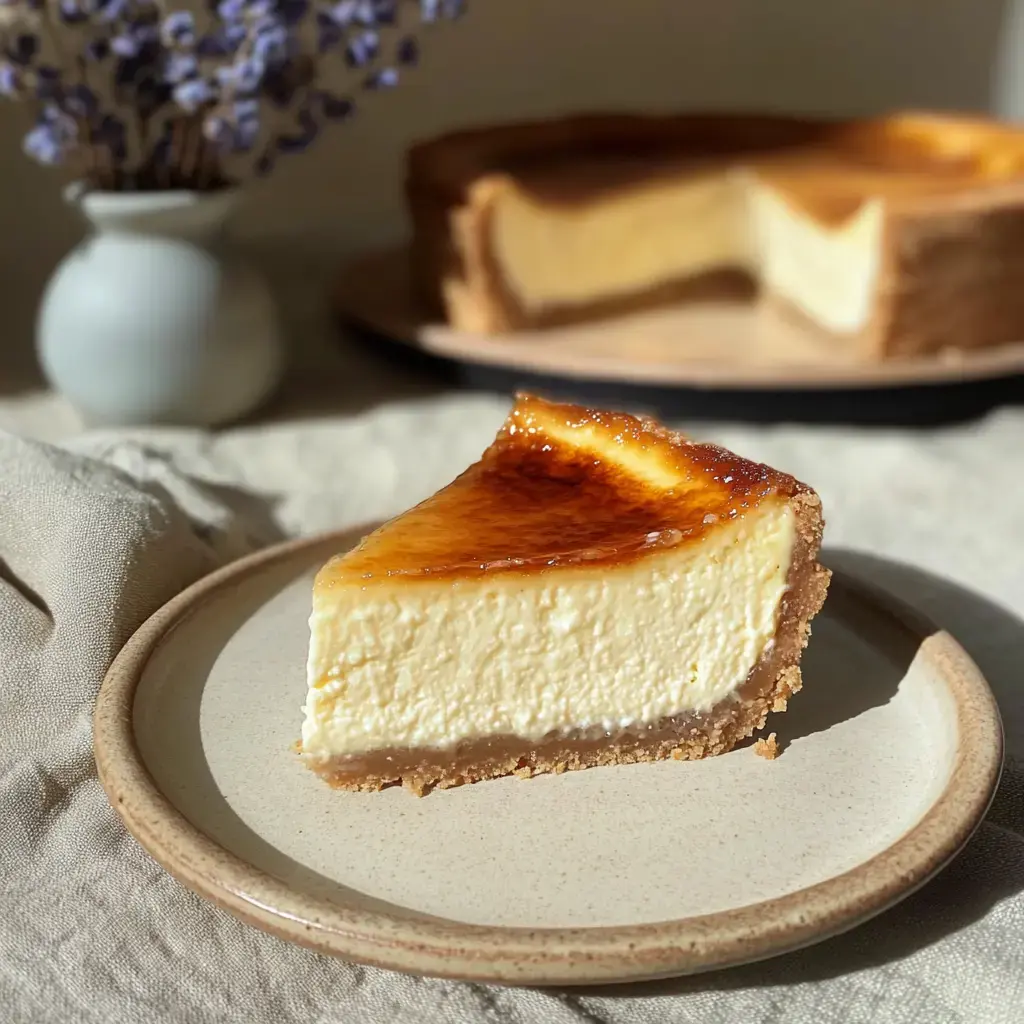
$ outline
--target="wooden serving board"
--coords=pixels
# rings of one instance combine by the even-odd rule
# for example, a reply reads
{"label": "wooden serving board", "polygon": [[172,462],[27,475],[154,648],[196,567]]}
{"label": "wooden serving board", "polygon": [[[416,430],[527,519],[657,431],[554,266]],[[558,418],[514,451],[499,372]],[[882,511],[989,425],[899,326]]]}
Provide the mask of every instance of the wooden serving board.
{"label": "wooden serving board", "polygon": [[407,251],[403,248],[368,254],[344,268],[332,298],[336,312],[344,319],[426,354],[454,361],[550,377],[666,387],[743,390],[875,389],[979,381],[1024,374],[1024,342],[986,349],[943,352],[935,355],[873,363],[857,358],[831,338],[749,299],[730,298],[696,301],[585,324],[500,335],[485,335],[457,331],[442,323],[431,322],[417,303],[409,283]]}

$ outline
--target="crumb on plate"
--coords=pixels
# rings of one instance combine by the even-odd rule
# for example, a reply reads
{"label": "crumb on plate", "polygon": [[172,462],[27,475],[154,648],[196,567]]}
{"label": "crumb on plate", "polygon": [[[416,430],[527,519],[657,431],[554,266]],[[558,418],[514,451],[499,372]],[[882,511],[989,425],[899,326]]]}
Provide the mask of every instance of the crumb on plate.
{"label": "crumb on plate", "polygon": [[754,745],[754,750],[757,755],[768,760],[773,760],[777,758],[781,752],[781,748],[776,739],[776,733],[772,732],[765,738],[761,738],[756,741]]}

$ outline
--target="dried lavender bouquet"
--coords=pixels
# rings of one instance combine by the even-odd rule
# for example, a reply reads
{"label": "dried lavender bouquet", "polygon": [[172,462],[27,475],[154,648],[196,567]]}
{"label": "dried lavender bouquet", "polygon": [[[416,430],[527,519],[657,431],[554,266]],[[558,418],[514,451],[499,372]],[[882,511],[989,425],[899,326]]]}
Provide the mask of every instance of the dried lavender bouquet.
{"label": "dried lavender bouquet", "polygon": [[199,8],[153,0],[0,0],[0,94],[29,108],[34,121],[24,138],[24,151],[45,165],[63,165],[89,189],[111,191],[218,190],[271,171],[278,156],[305,151],[327,122],[344,120],[355,113],[359,91],[392,88],[418,57],[417,29],[461,15],[462,0],[211,0]]}

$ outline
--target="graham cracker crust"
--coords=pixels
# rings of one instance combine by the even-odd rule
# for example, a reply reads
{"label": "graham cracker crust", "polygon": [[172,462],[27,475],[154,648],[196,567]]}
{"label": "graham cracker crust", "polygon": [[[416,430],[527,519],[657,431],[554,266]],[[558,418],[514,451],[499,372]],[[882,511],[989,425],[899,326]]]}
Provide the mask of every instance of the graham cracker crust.
{"label": "graham cracker crust", "polygon": [[511,735],[480,738],[449,749],[397,748],[374,751],[363,755],[317,760],[306,758],[308,766],[333,787],[353,791],[376,791],[399,784],[421,797],[431,791],[509,775],[528,778],[536,775],[603,766],[673,759],[694,760],[725,753],[763,727],[770,712],[784,712],[790,697],[802,687],[799,662],[810,632],[810,623],[824,602],[831,573],[817,562],[823,527],[820,500],[812,491],[796,494],[791,502],[798,525],[786,590],[780,606],[776,632],[744,683],[732,694],[704,713],[689,712],[634,726],[615,734],[591,730],[562,733],[534,741]]}

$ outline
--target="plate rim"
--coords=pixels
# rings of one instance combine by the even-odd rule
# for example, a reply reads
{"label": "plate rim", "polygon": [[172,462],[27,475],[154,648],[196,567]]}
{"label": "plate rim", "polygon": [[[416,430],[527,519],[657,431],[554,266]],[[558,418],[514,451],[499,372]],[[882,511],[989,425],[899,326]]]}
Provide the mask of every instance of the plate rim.
{"label": "plate rim", "polygon": [[99,778],[110,804],[149,855],[184,886],[251,925],[294,943],[351,961],[423,975],[508,984],[598,984],[658,979],[732,966],[788,952],[841,933],[884,911],[931,879],[962,849],[989,809],[1004,761],[1002,725],[995,698],[976,664],[952,636],[888,594],[839,570],[832,582],[921,637],[920,647],[949,687],[956,710],[959,743],[950,781],[918,822],[891,845],[850,870],[806,888],[762,902],[705,915],[638,925],[541,928],[472,925],[433,917],[409,917],[384,911],[350,908],[302,893],[250,864],[198,830],[160,790],[145,765],[134,735],[134,696],[150,657],[166,636],[211,597],[241,578],[331,544],[343,551],[367,531],[364,526],[284,542],[243,557],[198,580],[161,607],[140,626],[113,661],[100,686],[93,717],[94,753]]}
{"label": "plate rim", "polygon": [[[699,358],[686,362],[631,362],[607,356],[535,359],[534,348],[523,346],[523,338],[585,329],[587,324],[495,336],[456,330],[443,323],[429,321],[418,311],[403,266],[407,262],[409,243],[366,251],[344,264],[330,295],[335,313],[341,318],[421,354],[458,363],[588,382],[701,389],[711,391],[862,391],[944,386],[1024,375],[1024,339],[1002,345],[896,359],[836,365],[798,362],[761,365],[755,368]],[[389,293],[402,296],[396,306],[384,310],[376,299],[382,290],[382,280]]]}

